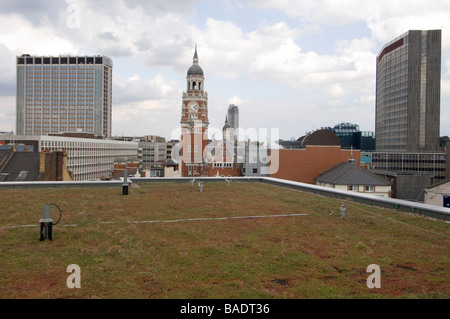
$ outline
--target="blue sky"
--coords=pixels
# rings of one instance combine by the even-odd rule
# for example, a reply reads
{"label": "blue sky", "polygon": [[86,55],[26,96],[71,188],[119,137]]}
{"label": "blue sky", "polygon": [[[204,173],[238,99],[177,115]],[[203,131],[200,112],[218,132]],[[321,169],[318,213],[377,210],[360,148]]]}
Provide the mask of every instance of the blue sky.
{"label": "blue sky", "polygon": [[[45,1],[1,0],[0,5],[0,131],[15,130],[15,56],[25,53],[36,55],[107,55],[113,59],[113,135],[160,135],[169,139],[180,126],[182,92],[185,88],[186,72],[191,65],[195,43],[198,45],[199,62],[205,73],[205,88],[208,93],[210,128],[222,128],[229,103],[236,104],[240,110],[240,124],[243,129],[278,128],[280,137],[284,139],[297,138],[312,130],[345,122],[360,124],[361,130],[375,131],[375,59],[384,44],[411,29],[442,29],[441,135],[450,135],[450,2],[434,0],[389,1],[329,0],[276,0],[207,1],[187,0],[163,1],[49,0]],[[74,27],[68,20],[78,22]]]}

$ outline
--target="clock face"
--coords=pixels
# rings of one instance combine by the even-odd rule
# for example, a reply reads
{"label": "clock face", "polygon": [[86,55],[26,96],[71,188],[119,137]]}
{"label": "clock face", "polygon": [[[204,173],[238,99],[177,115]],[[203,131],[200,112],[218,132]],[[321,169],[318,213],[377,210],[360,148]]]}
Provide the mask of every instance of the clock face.
{"label": "clock face", "polygon": [[198,107],[198,104],[195,102],[190,102],[188,106],[189,106],[190,110],[195,111],[197,111]]}

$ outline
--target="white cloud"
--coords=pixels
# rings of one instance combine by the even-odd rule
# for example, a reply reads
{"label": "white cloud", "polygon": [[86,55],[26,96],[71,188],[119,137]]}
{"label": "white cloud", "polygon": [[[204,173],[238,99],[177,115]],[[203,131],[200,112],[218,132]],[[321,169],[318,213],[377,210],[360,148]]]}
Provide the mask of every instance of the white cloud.
{"label": "white cloud", "polygon": [[[22,17],[17,15],[0,15],[0,33],[2,41],[10,50],[17,51],[24,53],[40,55],[56,55],[68,52],[77,52],[76,47],[70,40],[56,35],[56,30],[50,26],[46,25],[37,28]],[[12,32],[7,30],[15,30]]]}
{"label": "white cloud", "polygon": [[156,75],[153,79],[149,80],[142,79],[139,75],[135,74],[127,79],[123,79],[119,76],[114,76],[113,81],[113,91],[118,91],[115,95],[115,100],[120,103],[141,101],[149,99],[153,99],[158,100],[158,99],[180,97],[182,91],[178,82],[170,81],[166,81],[161,74]]}
{"label": "white cloud", "polygon": [[331,96],[336,97],[340,97],[344,96],[345,92],[341,85],[337,83],[330,85],[328,90]]}
{"label": "white cloud", "polygon": [[[24,1],[4,0],[0,6],[0,59],[0,95],[5,92],[6,98],[0,104],[2,115],[15,98],[15,56],[22,53],[39,54],[103,54],[111,56],[114,62],[113,97],[113,131],[126,134],[127,130],[168,136],[169,127],[179,126],[180,107],[185,73],[191,64],[194,44],[198,43],[200,64],[205,72],[207,90],[212,81],[228,83],[222,87],[215,85],[216,95],[210,94],[210,117],[224,110],[231,103],[242,106],[241,123],[270,127],[270,121],[276,121],[278,117],[272,114],[274,104],[278,105],[279,121],[275,124],[286,128],[287,114],[296,132],[303,131],[301,127],[332,125],[320,122],[335,121],[335,116],[373,123],[375,97],[375,58],[382,45],[410,29],[443,29],[442,119],[449,106],[450,59],[447,52],[450,48],[450,2],[446,0],[439,1],[353,0],[336,1],[332,0],[280,0],[276,1],[252,0],[211,4],[196,0],[156,2],[96,1],[35,1],[24,9]],[[349,38],[346,33],[330,35],[323,31],[357,22],[368,26],[357,38]],[[69,14],[66,10],[72,2],[80,7],[80,28],[68,28],[67,19]],[[330,48],[320,53],[311,48],[305,39],[312,34],[330,42]],[[143,65],[142,69],[127,70],[121,62],[128,59],[132,65]],[[215,5],[222,10],[218,14],[206,9],[208,15],[202,15],[201,8],[211,8]],[[246,25],[234,17],[248,13],[249,21]],[[210,118],[211,124],[215,121],[222,123],[224,116],[219,119]],[[266,88],[278,87],[276,94]],[[253,88],[252,93],[244,91],[243,87]],[[0,123],[12,115],[4,115],[0,119]],[[233,89],[233,79],[239,87]]]}
{"label": "white cloud", "polygon": [[16,116],[15,112],[16,108],[16,100],[15,96],[0,96],[0,131],[8,132],[15,131]]}
{"label": "white cloud", "polygon": [[444,34],[446,40],[442,44],[449,47],[450,34],[450,2],[446,0],[414,0],[406,2],[402,0],[345,0],[341,1],[329,0],[281,0],[277,1],[265,0],[249,0],[248,2],[257,7],[262,7],[279,10],[307,25],[316,25],[339,26],[360,21],[364,21],[371,32],[371,37],[379,43],[385,43],[409,30],[432,29],[440,29],[447,30]]}
{"label": "white cloud", "polygon": [[[445,100],[446,101],[450,100],[450,79],[448,78],[446,78],[441,80],[441,99]],[[448,101],[447,104],[446,106],[448,106]]]}
{"label": "white cloud", "polygon": [[229,104],[233,104],[238,106],[240,107],[244,106],[250,102],[250,99],[240,98],[242,97],[237,96],[233,96],[228,100]]}
{"label": "white cloud", "polygon": [[150,80],[146,80],[135,74],[127,79],[123,79],[116,75],[113,80],[113,92],[115,92],[113,100],[113,134],[123,135],[121,134],[147,135],[152,134],[170,137],[172,130],[179,126],[182,90],[177,82],[171,81],[166,81],[160,73]]}

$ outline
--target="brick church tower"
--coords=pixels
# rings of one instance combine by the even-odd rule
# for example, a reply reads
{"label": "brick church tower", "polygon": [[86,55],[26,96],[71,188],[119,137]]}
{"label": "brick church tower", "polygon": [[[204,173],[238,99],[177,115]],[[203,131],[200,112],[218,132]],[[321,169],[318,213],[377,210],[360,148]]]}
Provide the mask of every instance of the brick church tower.
{"label": "brick church tower", "polygon": [[186,78],[187,82],[186,92],[183,92],[182,100],[181,125],[181,156],[182,162],[181,173],[183,177],[208,176],[209,165],[206,161],[206,149],[208,142],[208,127],[209,123],[208,116],[208,98],[207,93],[204,89],[204,74],[202,69],[199,65],[199,59],[197,53],[197,45],[195,47],[192,66],[188,69]]}

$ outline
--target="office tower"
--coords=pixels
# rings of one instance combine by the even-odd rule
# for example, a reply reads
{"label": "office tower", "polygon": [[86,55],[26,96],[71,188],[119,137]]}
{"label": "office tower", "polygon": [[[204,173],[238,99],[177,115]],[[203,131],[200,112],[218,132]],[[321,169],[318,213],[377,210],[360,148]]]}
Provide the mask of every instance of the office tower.
{"label": "office tower", "polygon": [[227,118],[228,122],[233,130],[233,133],[235,140],[238,140],[239,118],[239,110],[238,106],[231,104],[228,109]]}
{"label": "office tower", "polygon": [[32,56],[25,54],[17,57],[17,91],[16,114],[16,135],[44,135],[49,133],[68,132],[83,132],[105,137],[111,137],[112,95],[112,60],[105,56]]}
{"label": "office tower", "polygon": [[229,123],[233,129],[237,130],[239,127],[239,110],[238,106],[231,104],[228,109],[227,118]]}
{"label": "office tower", "polygon": [[440,119],[440,93],[441,71],[441,30],[411,30],[385,45],[377,57],[376,100],[376,151],[403,151],[412,152],[437,151],[439,147]]}

